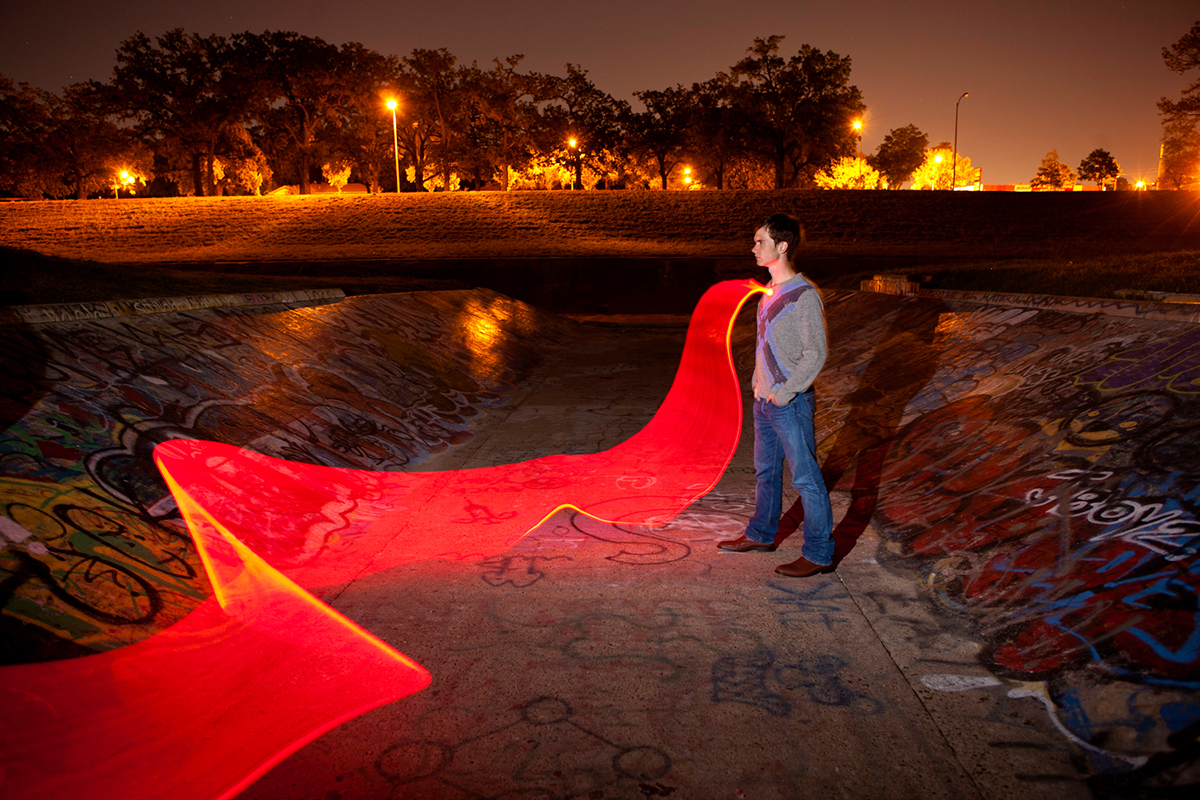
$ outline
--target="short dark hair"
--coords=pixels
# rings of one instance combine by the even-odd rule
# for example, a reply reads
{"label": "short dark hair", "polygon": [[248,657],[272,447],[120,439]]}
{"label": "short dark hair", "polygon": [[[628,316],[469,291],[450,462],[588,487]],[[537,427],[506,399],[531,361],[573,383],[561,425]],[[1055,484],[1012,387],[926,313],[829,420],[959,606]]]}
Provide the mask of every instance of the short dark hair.
{"label": "short dark hair", "polygon": [[803,230],[798,220],[789,214],[781,213],[775,213],[768,217],[762,225],[776,245],[785,241],[788,245],[786,252],[789,261],[793,260],[797,254],[799,244],[803,241]]}

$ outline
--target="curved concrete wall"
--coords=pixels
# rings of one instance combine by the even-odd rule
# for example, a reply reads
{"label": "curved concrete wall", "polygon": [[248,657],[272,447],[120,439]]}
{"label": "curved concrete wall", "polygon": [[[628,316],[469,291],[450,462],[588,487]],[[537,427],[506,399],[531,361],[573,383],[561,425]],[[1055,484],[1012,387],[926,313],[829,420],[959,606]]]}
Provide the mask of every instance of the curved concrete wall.
{"label": "curved concrete wall", "polygon": [[1091,313],[991,305],[959,299],[843,293],[829,298],[831,358],[817,385],[824,399],[820,420],[826,482],[851,493],[851,509],[838,528],[839,535],[851,541],[872,518],[889,544],[888,551],[947,608],[970,616],[986,641],[984,657],[997,672],[1037,679],[1083,668],[1119,678],[1191,688],[1200,688],[1200,559],[1200,328],[1187,322],[1108,315],[1104,303],[1092,303]]}
{"label": "curved concrete wall", "polygon": [[21,663],[105,650],[139,640],[183,617],[210,593],[204,571],[150,455],[155,444],[171,438],[198,438],[252,447],[261,452],[303,462],[375,470],[401,469],[471,438],[472,422],[532,376],[572,324],[489,291],[364,296],[321,307],[290,309],[282,305],[227,307],[0,327],[0,374],[4,385],[0,443],[0,574],[4,663]]}

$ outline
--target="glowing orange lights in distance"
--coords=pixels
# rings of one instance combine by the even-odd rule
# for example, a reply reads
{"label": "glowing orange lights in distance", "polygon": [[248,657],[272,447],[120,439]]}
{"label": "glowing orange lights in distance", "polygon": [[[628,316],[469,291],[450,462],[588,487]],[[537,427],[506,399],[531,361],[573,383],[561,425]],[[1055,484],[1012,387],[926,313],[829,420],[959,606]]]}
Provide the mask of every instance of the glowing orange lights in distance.
{"label": "glowing orange lights in distance", "polygon": [[389,98],[386,102],[386,107],[390,110],[395,111],[398,105],[397,101],[393,98]]}
{"label": "glowing orange lights in distance", "polygon": [[134,185],[138,180],[138,177],[133,174],[127,169],[123,169],[118,173],[117,181],[113,184],[113,188],[116,195],[119,199],[119,194],[122,188],[125,188],[130,195],[135,194]]}

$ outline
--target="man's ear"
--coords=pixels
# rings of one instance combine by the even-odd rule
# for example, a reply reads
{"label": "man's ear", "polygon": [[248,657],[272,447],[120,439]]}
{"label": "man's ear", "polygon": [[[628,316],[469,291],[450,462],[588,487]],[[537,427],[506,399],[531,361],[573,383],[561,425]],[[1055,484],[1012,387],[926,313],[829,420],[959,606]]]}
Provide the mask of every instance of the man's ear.
{"label": "man's ear", "polygon": [[788,242],[782,241],[777,244],[777,248],[781,253],[786,255],[788,250]]}

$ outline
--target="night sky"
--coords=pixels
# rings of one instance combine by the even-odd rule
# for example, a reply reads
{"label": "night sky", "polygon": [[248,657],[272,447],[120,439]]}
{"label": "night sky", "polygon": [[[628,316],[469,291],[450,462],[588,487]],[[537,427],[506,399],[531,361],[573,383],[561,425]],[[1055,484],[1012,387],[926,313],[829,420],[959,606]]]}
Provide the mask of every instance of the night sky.
{"label": "night sky", "polygon": [[1177,100],[1182,89],[1200,75],[1181,76],[1166,69],[1160,54],[1200,20],[1198,0],[1062,0],[963,3],[939,0],[832,2],[771,0],[732,4],[729,0],[608,0],[604,2],[552,2],[548,0],[293,0],[200,0],[176,11],[164,0],[109,2],[105,0],[8,0],[0,14],[0,74],[55,92],[74,82],[109,79],[120,42],[139,30],[153,37],[175,27],[202,34],[290,30],[338,44],[353,40],[387,55],[405,56],[414,48],[446,48],[465,63],[524,53],[521,69],[564,75],[567,61],[583,66],[599,89],[636,104],[631,92],[703,81],[739,61],[756,37],[785,36],[780,54],[791,56],[804,44],[852,57],[852,82],[861,89],[868,109],[862,147],[872,152],[889,130],[912,123],[929,134],[930,144],[953,139],[955,102],[965,91],[959,114],[958,149],[983,171],[984,183],[1027,183],[1051,147],[1072,169],[1095,147],[1110,150],[1131,182],[1155,177],[1161,129],[1156,103],[1163,95]]}

